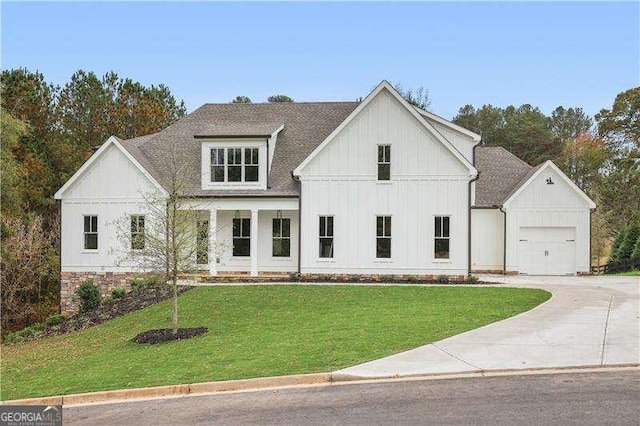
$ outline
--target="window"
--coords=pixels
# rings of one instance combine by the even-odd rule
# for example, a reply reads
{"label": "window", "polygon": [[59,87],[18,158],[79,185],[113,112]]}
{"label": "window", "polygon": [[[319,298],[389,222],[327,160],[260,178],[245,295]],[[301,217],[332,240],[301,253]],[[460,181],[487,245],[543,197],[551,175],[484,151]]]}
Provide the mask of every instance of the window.
{"label": "window", "polygon": [[234,182],[259,182],[259,148],[212,148],[210,156],[210,180],[215,183]]}
{"label": "window", "polygon": [[376,219],[376,258],[391,258],[391,216],[377,216]]}
{"label": "window", "polygon": [[334,220],[333,216],[319,216],[319,258],[333,258],[334,256],[333,244],[334,238]]}
{"label": "window", "polygon": [[250,243],[251,221],[250,219],[234,218],[233,221],[233,257],[246,257],[250,256]]}
{"label": "window", "polygon": [[259,169],[258,156],[258,148],[245,148],[244,152],[245,154],[244,162],[245,166],[245,182],[257,182],[259,177],[258,174]]}
{"label": "window", "polygon": [[209,247],[208,234],[209,220],[198,220],[197,223],[196,246],[196,264],[208,264],[208,253]]}
{"label": "window", "polygon": [[386,181],[390,180],[390,170],[391,162],[390,153],[391,145],[378,145],[378,181]]}
{"label": "window", "polygon": [[145,216],[141,215],[131,215],[131,250],[143,250],[145,247]]}
{"label": "window", "polygon": [[211,150],[211,182],[225,182],[225,148],[215,148]]}
{"label": "window", "polygon": [[228,182],[240,182],[242,178],[242,149],[237,148],[227,150],[228,156]]}
{"label": "window", "polygon": [[435,239],[434,248],[435,246],[434,255],[434,259],[449,259],[450,247],[450,218],[447,216],[437,216],[435,219],[435,234],[434,232]]}
{"label": "window", "polygon": [[88,215],[84,217],[84,249],[89,250],[98,250],[98,215]]}
{"label": "window", "polygon": [[290,257],[290,219],[286,218],[274,218],[272,224],[272,253],[273,257]]}

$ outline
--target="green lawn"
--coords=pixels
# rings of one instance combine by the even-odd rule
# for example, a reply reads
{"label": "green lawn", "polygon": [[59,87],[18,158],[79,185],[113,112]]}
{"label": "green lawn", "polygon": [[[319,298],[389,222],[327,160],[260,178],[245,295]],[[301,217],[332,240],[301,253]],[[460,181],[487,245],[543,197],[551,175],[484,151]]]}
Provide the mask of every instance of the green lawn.
{"label": "green lawn", "polygon": [[113,389],[329,371],[375,359],[442,339],[528,310],[548,299],[551,295],[543,290],[527,289],[474,287],[387,287],[286,285],[288,286],[202,287],[185,293],[179,297],[180,327],[206,326],[211,330],[205,335],[192,339],[149,346],[130,343],[134,335],[149,329],[171,327],[170,300],[79,332],[2,347],[0,396],[2,400]]}
{"label": "green lawn", "polygon": [[640,276],[640,270],[631,270],[629,271],[616,273],[615,275],[624,276]]}

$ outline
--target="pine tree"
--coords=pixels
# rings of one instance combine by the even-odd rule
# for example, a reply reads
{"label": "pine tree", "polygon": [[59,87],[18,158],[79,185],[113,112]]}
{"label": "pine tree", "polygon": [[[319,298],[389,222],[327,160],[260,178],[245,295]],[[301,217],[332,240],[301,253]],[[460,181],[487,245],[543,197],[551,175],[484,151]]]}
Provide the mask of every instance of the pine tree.
{"label": "pine tree", "polygon": [[621,244],[619,248],[618,255],[618,261],[623,261],[631,259],[634,248],[640,234],[640,226],[636,223],[632,223],[626,230],[624,239]]}
{"label": "pine tree", "polygon": [[626,232],[626,228],[621,230],[617,237],[615,238],[612,246],[608,263],[610,264],[619,262],[620,260],[619,256],[620,248],[625,237]]}

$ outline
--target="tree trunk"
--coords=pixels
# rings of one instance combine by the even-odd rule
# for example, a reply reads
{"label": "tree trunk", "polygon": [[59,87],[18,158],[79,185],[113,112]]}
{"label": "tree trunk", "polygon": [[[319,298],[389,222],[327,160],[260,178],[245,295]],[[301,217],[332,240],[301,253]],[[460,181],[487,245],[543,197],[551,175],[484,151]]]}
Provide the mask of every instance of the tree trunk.
{"label": "tree trunk", "polygon": [[173,334],[177,336],[178,322],[178,305],[177,282],[177,276],[174,274],[172,281],[173,291]]}

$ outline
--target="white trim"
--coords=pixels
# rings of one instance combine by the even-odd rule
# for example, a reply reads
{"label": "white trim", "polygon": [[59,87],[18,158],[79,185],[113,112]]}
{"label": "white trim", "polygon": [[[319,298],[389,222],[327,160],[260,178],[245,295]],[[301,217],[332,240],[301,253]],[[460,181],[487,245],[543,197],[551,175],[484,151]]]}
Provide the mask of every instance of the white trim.
{"label": "white trim", "polygon": [[445,119],[421,108],[414,106],[419,112],[421,114],[428,117],[428,118],[467,136],[471,137],[475,141],[474,146],[481,141],[481,135],[480,135],[469,130]]}
{"label": "white trim", "polygon": [[445,138],[410,104],[394,89],[392,85],[384,79],[333,132],[319,145],[294,169],[293,174],[300,177],[302,171],[311,161],[321,151],[376,97],[382,90],[386,90],[398,101],[434,136],[468,169],[470,177],[476,177],[478,172],[475,167]]}
{"label": "white trim", "polygon": [[105,142],[72,176],[54,195],[54,199],[62,199],[64,192],[72,186],[106,150],[112,144],[116,146],[139,170],[158,190],[160,190],[163,195],[167,194],[166,190],[151,176],[148,172],[122,145],[120,140],[114,136],[110,136]]}
{"label": "white trim", "polygon": [[549,167],[559,175],[579,196],[585,200],[590,209],[595,209],[597,204],[592,200],[550,160],[547,160],[537,171],[514,192],[503,204],[503,208],[508,208],[509,204],[523,192],[525,188],[533,182],[543,171]]}

